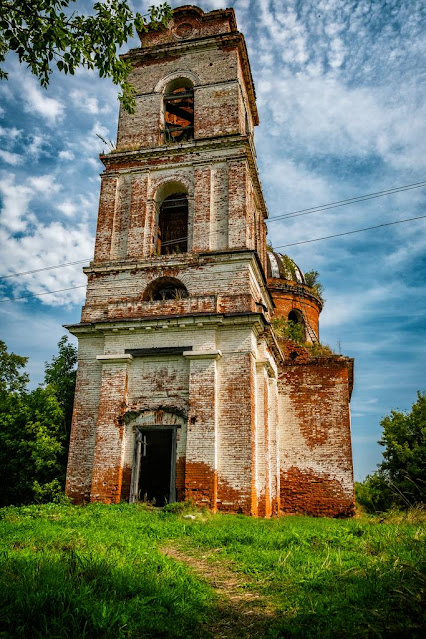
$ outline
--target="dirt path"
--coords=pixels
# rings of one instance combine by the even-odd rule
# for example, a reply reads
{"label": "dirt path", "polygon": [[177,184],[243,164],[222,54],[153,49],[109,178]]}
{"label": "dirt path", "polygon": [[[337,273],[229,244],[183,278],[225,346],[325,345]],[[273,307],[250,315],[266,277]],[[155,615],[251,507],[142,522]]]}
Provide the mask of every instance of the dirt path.
{"label": "dirt path", "polygon": [[202,629],[206,637],[210,636],[219,639],[255,638],[260,639],[265,636],[275,613],[274,609],[266,599],[253,590],[254,581],[247,576],[232,571],[230,567],[231,563],[219,558],[215,550],[208,551],[189,549],[174,543],[163,548],[161,552],[177,561],[187,564],[197,576],[203,579],[215,589],[219,597],[216,617],[208,622]]}

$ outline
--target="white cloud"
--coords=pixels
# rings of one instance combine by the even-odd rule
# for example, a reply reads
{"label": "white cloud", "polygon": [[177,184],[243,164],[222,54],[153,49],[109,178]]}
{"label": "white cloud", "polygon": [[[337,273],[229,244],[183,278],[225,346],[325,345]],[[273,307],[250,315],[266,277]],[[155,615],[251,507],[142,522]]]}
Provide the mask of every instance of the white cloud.
{"label": "white cloud", "polygon": [[14,126],[10,127],[4,127],[0,126],[0,136],[3,137],[7,138],[9,140],[13,141],[20,137],[21,136],[23,131]]}
{"label": "white cloud", "polygon": [[426,139],[426,121],[418,111],[412,92],[408,86],[402,102],[395,102],[395,96],[387,88],[347,87],[335,78],[325,76],[316,78],[284,74],[278,79],[272,70],[268,70],[258,84],[259,102],[270,119],[268,133],[278,136],[301,152],[323,156],[328,154],[365,157],[369,155],[381,156],[383,160],[396,168],[402,168],[411,165],[426,166],[426,157],[421,151],[419,140]]}
{"label": "white cloud", "polygon": [[3,202],[0,214],[0,222],[9,232],[23,232],[26,228],[28,224],[28,207],[33,191],[27,186],[15,184],[14,175],[4,173],[0,179],[0,193]]}
{"label": "white cloud", "polygon": [[4,150],[0,150],[0,158],[5,162],[8,164],[15,166],[22,163],[24,159],[23,156],[20,155],[16,153],[11,152]]}
{"label": "white cloud", "polygon": [[75,107],[85,112],[90,114],[97,115],[101,113],[106,113],[112,110],[110,104],[105,104],[102,108],[99,104],[98,98],[90,94],[86,91],[79,89],[74,89],[70,94],[71,99]]}
{"label": "white cloud", "polygon": [[26,79],[25,85],[22,89],[22,94],[24,101],[24,108],[27,113],[37,113],[50,124],[55,124],[63,117],[65,110],[65,106],[61,101],[47,96],[42,89],[38,87],[35,80],[30,79]]}
{"label": "white cloud", "polygon": [[[38,223],[34,225],[31,232],[21,237],[7,237],[4,232],[0,232],[7,273],[26,271],[68,262],[87,259],[89,261],[93,251],[93,244],[90,231],[86,224],[82,223],[70,227],[58,222],[47,224]],[[26,292],[34,294],[44,293],[50,294],[39,298],[43,303],[49,305],[80,303],[84,298],[86,279],[81,270],[81,264],[58,269],[43,271],[13,279],[15,298]],[[60,292],[61,288],[80,287],[73,290]]]}
{"label": "white cloud", "polygon": [[69,150],[62,150],[64,151],[60,151],[58,157],[60,158],[58,159],[70,161],[75,159],[75,156],[73,152]]}
{"label": "white cloud", "polygon": [[51,174],[46,174],[46,175],[30,177],[29,184],[37,191],[45,195],[49,196],[53,193],[57,192],[61,189],[61,185],[57,184],[55,180],[55,176]]}
{"label": "white cloud", "polygon": [[46,137],[42,135],[38,134],[33,134],[30,144],[27,147],[27,155],[36,159],[39,158],[43,150],[43,147],[46,143]]}
{"label": "white cloud", "polygon": [[78,208],[75,204],[68,200],[65,201],[57,205],[57,209],[62,212],[62,213],[68,217],[71,217],[75,215],[78,210]]}

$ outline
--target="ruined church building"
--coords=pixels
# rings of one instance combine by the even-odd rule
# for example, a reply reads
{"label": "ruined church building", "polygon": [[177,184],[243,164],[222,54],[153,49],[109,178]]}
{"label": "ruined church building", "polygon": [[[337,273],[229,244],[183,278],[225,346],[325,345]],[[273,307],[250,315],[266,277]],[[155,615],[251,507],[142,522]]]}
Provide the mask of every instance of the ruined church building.
{"label": "ruined church building", "polygon": [[78,370],[67,478],[67,494],[77,503],[98,501],[106,503],[146,500],[160,506],[173,501],[191,500],[210,509],[264,517],[296,512],[322,516],[347,516],[353,514],[354,499],[349,406],[352,384],[353,360],[340,355],[314,356],[307,349],[277,335],[271,320],[279,317],[299,324],[307,342],[318,342],[321,300],[294,262],[267,249],[265,220],[267,213],[256,164],[253,135],[258,119],[254,88],[244,38],[237,28],[233,9],[204,12],[193,5],[175,9],[168,27],[141,35],[141,46],[122,56],[133,65],[129,80],[136,89],[136,113],[120,112],[116,149],[100,157],[104,163],[94,257],[85,271],[89,281],[80,323],[67,327],[78,339]]}

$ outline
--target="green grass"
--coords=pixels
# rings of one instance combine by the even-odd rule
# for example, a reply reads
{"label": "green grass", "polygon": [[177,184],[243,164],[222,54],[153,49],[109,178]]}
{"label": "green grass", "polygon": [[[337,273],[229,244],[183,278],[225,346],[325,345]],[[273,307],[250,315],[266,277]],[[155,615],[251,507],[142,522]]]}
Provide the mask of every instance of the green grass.
{"label": "green grass", "polygon": [[114,506],[94,505],[79,507],[48,504],[44,506],[12,507],[0,510],[0,638],[68,639],[170,637],[207,637],[209,632],[200,623],[215,619],[218,613],[218,596],[211,586],[196,577],[186,565],[163,555],[160,549],[172,541],[193,553],[214,549],[215,562],[221,558],[271,604],[277,613],[270,618],[268,637],[334,638],[339,637],[422,637],[422,591],[425,550],[423,525],[399,518],[379,521],[374,519],[336,520],[290,517],[267,521],[229,515],[197,514],[195,520],[184,519],[180,505],[161,510],[126,504]]}

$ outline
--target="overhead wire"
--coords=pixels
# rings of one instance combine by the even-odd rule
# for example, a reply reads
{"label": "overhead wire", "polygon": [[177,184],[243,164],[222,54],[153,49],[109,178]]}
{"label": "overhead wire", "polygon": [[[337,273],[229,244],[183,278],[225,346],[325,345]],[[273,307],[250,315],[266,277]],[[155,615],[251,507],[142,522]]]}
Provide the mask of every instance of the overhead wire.
{"label": "overhead wire", "polygon": [[[319,241],[334,238],[379,228],[398,224],[426,218],[426,215],[422,215],[397,221],[382,224],[346,232],[318,238],[277,246],[275,249],[291,246]],[[60,289],[53,291],[26,294],[20,297],[0,298],[0,303],[14,301],[16,301],[33,297],[37,297],[82,288],[86,288],[86,284],[82,285]],[[218,280],[225,278],[216,278]]]}
{"label": "overhead wire", "polygon": [[352,234],[366,231],[379,228],[398,224],[408,222],[415,220],[426,218],[426,215],[423,215],[392,222],[385,223],[373,226],[331,235],[319,238],[315,238],[287,244],[274,247],[277,248],[281,248],[319,241]]}
{"label": "overhead wire", "polygon": [[52,270],[68,266],[80,264],[88,261],[89,258],[85,259],[72,262],[63,263],[40,268],[27,271],[14,273],[2,276],[0,276],[0,280],[8,279],[8,278],[26,275],[32,274],[44,271]]}
{"label": "overhead wire", "polygon": [[25,294],[19,297],[12,297],[0,298],[0,303],[7,302],[16,301],[25,299],[33,297],[38,297],[66,291],[73,290],[81,288],[85,288],[88,286],[86,284],[60,289],[54,291],[50,291],[37,293],[33,293]]}
{"label": "overhead wire", "polygon": [[314,207],[293,211],[285,214],[269,217],[267,222],[272,222],[276,220],[294,217],[322,211],[349,205],[351,204],[378,198],[397,193],[419,188],[426,186],[426,181],[422,181],[422,182],[405,185],[391,189],[374,193],[359,196]]}
{"label": "overhead wire", "polygon": [[[278,216],[272,217],[269,221],[298,216],[347,205],[392,194],[426,186],[426,181],[402,186],[387,190],[347,199],[327,204],[291,212]],[[395,221],[331,235],[285,244],[274,248],[281,248],[330,239],[343,236],[367,231],[375,229],[425,218],[426,215]],[[89,261],[90,257],[86,259],[43,267],[26,271],[0,276],[0,281],[13,277],[23,276],[60,268],[80,264]],[[30,297],[36,297],[85,287],[87,285],[81,285],[57,290],[24,295],[19,297],[8,298],[1,298],[0,302],[15,301],[21,300]],[[186,240],[188,236],[162,242],[163,246]],[[175,202],[182,201],[186,201],[186,198],[176,198]]]}

